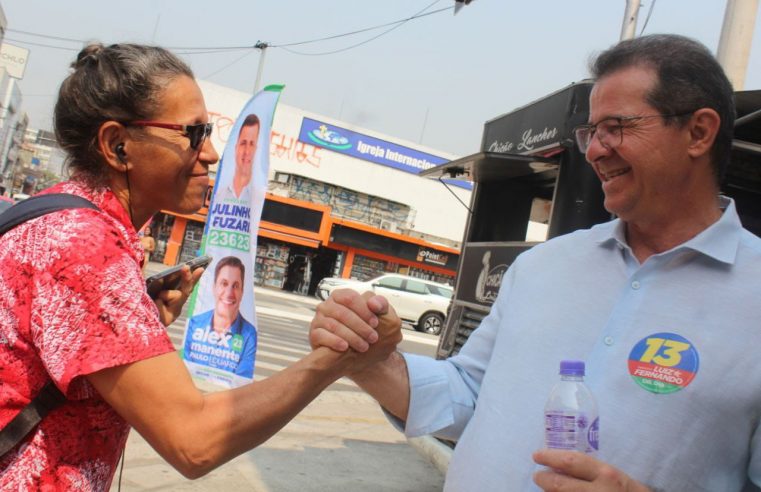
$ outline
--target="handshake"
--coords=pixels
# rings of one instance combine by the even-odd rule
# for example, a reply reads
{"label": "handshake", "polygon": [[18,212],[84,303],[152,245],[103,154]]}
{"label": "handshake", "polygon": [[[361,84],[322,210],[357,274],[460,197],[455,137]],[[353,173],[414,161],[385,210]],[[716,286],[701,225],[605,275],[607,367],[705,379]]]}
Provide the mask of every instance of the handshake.
{"label": "handshake", "polygon": [[402,339],[401,328],[401,320],[385,298],[370,292],[361,294],[349,289],[338,289],[324,302],[317,306],[315,316],[310,325],[310,343],[313,349],[326,347],[343,354],[343,359],[348,361],[346,375],[352,378],[359,376],[362,372],[378,363],[384,362],[396,351],[396,347]]}
{"label": "handshake", "polygon": [[402,339],[401,320],[385,298],[370,292],[362,294],[346,289],[340,289],[333,292],[326,301],[318,305],[316,314],[310,326],[310,342],[314,351],[327,351],[335,358],[334,363],[341,371],[375,399],[388,411],[399,419],[406,420],[410,402],[410,388],[406,362],[396,348]]}

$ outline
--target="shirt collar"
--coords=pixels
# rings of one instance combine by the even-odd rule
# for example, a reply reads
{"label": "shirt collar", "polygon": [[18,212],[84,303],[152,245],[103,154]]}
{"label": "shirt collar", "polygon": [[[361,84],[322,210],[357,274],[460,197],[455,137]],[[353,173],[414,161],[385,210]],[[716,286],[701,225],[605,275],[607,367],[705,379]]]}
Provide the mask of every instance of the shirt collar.
{"label": "shirt collar", "polygon": [[[244,321],[242,315],[239,311],[235,319],[230,326],[226,332],[234,335],[238,335],[242,334],[243,328],[243,323]],[[213,330],[214,309],[210,310],[211,317],[209,323]]]}
{"label": "shirt collar", "polygon": [[[723,212],[720,219],[689,240],[662,254],[685,249],[689,249],[705,255],[725,264],[734,264],[741,238],[743,228],[737,213],[734,200],[725,196],[719,196],[720,206]],[[610,246],[615,245],[630,250],[626,240],[624,222],[618,219],[592,227],[596,242],[602,246]]]}
{"label": "shirt collar", "polygon": [[238,200],[246,201],[250,201],[250,190],[251,182],[242,188],[240,196],[236,196],[233,184],[231,181],[227,186],[226,189],[230,195]]}

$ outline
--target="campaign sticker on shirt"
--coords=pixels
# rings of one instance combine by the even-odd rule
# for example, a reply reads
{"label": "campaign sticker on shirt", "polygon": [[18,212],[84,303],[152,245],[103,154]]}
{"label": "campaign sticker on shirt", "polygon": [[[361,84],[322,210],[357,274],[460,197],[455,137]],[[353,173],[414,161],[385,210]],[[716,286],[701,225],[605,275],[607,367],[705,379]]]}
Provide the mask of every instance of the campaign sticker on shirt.
{"label": "campaign sticker on shirt", "polygon": [[659,394],[666,394],[678,391],[689,385],[699,370],[699,359],[698,352],[690,341],[677,334],[664,332],[647,336],[636,344],[630,353],[628,361],[629,373],[637,384],[648,391]]}

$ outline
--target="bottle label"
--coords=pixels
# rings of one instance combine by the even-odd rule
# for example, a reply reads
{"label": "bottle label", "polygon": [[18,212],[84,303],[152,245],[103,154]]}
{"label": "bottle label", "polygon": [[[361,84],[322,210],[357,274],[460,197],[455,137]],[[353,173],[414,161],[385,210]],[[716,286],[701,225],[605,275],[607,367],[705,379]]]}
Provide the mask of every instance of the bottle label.
{"label": "bottle label", "polygon": [[587,415],[579,412],[559,411],[547,411],[545,415],[545,444],[547,448],[580,451],[590,454],[596,452],[599,446],[599,418],[595,417],[591,425]]}
{"label": "bottle label", "polygon": [[592,449],[587,451],[588,453],[598,451],[599,449],[599,418],[595,418],[592,424],[589,428],[587,435],[587,441],[589,445]]}

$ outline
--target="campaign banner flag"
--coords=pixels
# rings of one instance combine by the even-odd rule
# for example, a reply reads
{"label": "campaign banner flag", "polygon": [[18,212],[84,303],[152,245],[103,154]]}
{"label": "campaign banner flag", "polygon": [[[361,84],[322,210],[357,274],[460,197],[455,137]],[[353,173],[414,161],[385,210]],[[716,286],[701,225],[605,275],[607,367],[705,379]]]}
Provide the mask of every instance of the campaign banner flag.
{"label": "campaign banner flag", "polygon": [[257,345],[257,326],[254,293],[254,285],[257,233],[267,188],[269,161],[269,146],[273,116],[283,85],[272,85],[264,88],[245,105],[232,129],[219,165],[208,211],[200,253],[212,256],[213,260],[202,276],[190,298],[189,315],[185,330],[182,356],[191,374],[195,378],[229,388],[249,383],[253,379]]}

